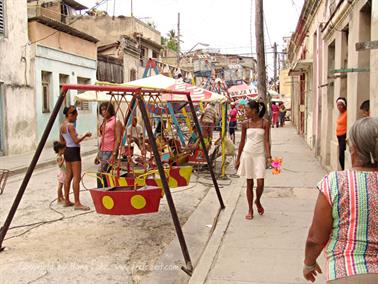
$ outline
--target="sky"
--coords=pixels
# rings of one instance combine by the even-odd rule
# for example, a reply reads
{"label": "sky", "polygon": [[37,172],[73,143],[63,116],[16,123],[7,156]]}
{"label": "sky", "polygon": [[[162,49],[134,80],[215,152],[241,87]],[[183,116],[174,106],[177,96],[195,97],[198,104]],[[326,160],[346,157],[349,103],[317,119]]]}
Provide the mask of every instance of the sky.
{"label": "sky", "polygon": [[[107,11],[109,15],[113,15],[113,9],[115,3],[115,15],[121,15],[130,16],[131,10],[131,1],[133,1],[133,15],[146,22],[153,22],[164,37],[172,29],[177,30],[177,15],[180,11],[180,16],[182,40],[181,47],[182,51],[188,51],[199,42],[208,44],[208,47],[198,45],[196,48],[210,48],[225,53],[248,55],[252,54],[255,57],[254,10],[255,1],[247,0],[108,0],[98,8]],[[265,29],[265,41],[268,69],[272,69],[273,55],[269,53],[274,42],[278,43],[278,52],[284,48],[282,37],[291,35],[295,30],[304,0],[264,0]],[[90,8],[102,0],[76,0]],[[252,24],[252,42],[251,39],[251,22]]]}

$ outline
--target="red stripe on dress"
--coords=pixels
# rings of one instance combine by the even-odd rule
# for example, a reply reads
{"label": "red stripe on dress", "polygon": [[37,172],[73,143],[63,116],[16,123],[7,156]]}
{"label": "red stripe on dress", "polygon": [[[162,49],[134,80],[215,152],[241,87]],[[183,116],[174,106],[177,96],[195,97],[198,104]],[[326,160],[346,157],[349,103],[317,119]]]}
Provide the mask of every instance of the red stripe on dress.
{"label": "red stripe on dress", "polygon": [[355,248],[355,244],[351,240],[355,240],[356,229],[357,211],[355,206],[356,198],[355,177],[352,171],[348,171],[348,178],[349,200],[349,214],[348,218],[349,222],[348,232],[347,237],[348,235],[348,240],[347,245],[345,251],[347,263],[346,262],[347,275],[349,276],[355,274],[355,263],[353,255],[353,252]]}

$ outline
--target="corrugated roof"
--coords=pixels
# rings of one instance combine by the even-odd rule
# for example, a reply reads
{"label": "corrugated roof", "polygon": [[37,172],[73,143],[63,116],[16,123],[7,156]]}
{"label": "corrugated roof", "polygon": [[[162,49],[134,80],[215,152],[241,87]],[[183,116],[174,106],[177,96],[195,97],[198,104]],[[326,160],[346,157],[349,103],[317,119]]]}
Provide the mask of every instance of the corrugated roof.
{"label": "corrugated roof", "polygon": [[28,21],[30,22],[35,21],[55,29],[63,32],[83,39],[94,43],[97,43],[99,40],[93,37],[70,26],[60,22],[51,19],[43,16],[37,16],[39,17],[34,17],[29,19]]}
{"label": "corrugated roof", "polygon": [[87,9],[89,8],[85,6],[74,0],[63,0],[64,3],[70,6],[76,10],[82,10]]}

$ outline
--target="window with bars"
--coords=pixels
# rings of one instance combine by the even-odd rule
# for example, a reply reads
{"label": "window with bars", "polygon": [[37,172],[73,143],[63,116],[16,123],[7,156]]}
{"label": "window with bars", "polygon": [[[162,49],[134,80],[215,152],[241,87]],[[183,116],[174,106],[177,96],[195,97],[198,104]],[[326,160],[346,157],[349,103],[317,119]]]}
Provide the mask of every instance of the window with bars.
{"label": "window with bars", "polygon": [[4,1],[6,0],[0,0],[0,35],[4,35],[5,33],[5,16]]}
{"label": "window with bars", "polygon": [[51,73],[49,72],[42,71],[41,76],[42,74],[42,113],[50,113],[50,87],[51,77]]}
{"label": "window with bars", "polygon": [[[78,109],[81,110],[87,111],[90,110],[89,106],[89,102],[87,101],[78,101],[77,104]],[[77,83],[80,84],[90,84],[90,79],[81,77],[78,77],[77,79]],[[81,93],[85,91],[83,91],[78,91],[78,93]]]}

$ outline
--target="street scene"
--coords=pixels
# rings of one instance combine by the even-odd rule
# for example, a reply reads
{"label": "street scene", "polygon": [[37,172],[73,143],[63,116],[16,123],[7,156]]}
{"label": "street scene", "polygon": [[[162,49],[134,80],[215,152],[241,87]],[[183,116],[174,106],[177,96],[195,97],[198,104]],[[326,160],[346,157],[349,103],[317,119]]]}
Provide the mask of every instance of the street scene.
{"label": "street scene", "polygon": [[0,283],[128,283],[143,284],[166,283],[216,284],[236,283],[378,283],[378,80],[378,0],[331,1],[299,0],[204,1],[160,0],[0,0]]}

